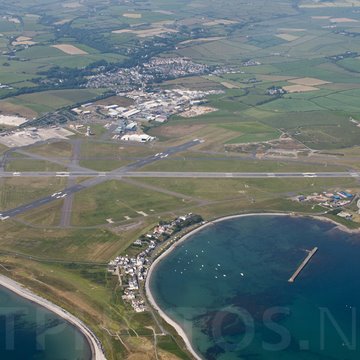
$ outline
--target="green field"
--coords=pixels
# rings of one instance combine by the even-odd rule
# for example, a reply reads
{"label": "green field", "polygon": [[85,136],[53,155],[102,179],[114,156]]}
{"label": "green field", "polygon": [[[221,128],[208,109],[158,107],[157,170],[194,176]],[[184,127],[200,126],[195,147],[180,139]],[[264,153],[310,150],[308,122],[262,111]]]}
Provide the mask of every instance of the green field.
{"label": "green field", "polygon": [[15,177],[17,178],[1,179],[0,194],[0,210],[7,210],[28,203],[41,197],[49,195],[57,191],[62,190],[65,184],[64,180],[60,178],[33,178],[30,184],[27,178]]}
{"label": "green field", "polygon": [[94,142],[84,140],[81,146],[81,157],[85,159],[88,158],[105,158],[111,157],[121,159],[133,158],[149,156],[159,152],[159,148],[145,144],[123,144],[104,142]]}
{"label": "green field", "polygon": [[325,163],[315,163],[296,161],[288,161],[284,160],[280,161],[262,160],[242,160],[227,158],[229,159],[218,159],[204,158],[200,155],[197,157],[178,157],[148,165],[140,169],[140,171],[179,171],[198,172],[287,172],[295,171],[306,172],[339,170],[337,171],[345,170],[345,167],[341,166],[332,166]]}
{"label": "green field", "polygon": [[167,189],[199,198],[215,200],[235,200],[234,197],[240,198],[244,197],[268,197],[291,196],[291,194],[307,194],[313,192],[319,192],[328,189],[338,189],[346,187],[358,188],[356,181],[349,179],[293,179],[290,181],[286,179],[142,179],[141,182],[160,185]]}
{"label": "green field", "polygon": [[83,167],[84,167],[98,171],[111,171],[119,168],[131,163],[131,161],[121,160],[108,160],[104,159],[96,160],[98,159],[92,160],[80,160],[79,165]]}
{"label": "green field", "polygon": [[0,144],[0,154],[2,154],[9,149],[4,145]]}
{"label": "green field", "polygon": [[15,159],[9,160],[6,164],[6,168],[5,166],[6,171],[14,172],[31,171],[66,171],[66,167],[44,160],[39,160],[28,158],[30,159]]}
{"label": "green field", "polygon": [[58,141],[56,142],[52,142],[47,144],[37,145],[33,146],[26,150],[30,151],[29,152],[43,156],[52,157],[59,157],[67,159],[71,157],[72,151],[72,147],[70,143],[63,141]]}
{"label": "green field", "polygon": [[109,181],[104,183],[83,191],[75,195],[75,202],[72,217],[72,225],[96,225],[105,224],[107,219],[111,219],[115,222],[124,221],[127,217],[132,218],[145,217],[159,213],[171,211],[180,207],[184,207],[188,205],[188,201],[164,194],[146,189],[139,189],[135,186],[118,181]]}
{"label": "green field", "polygon": [[85,102],[94,98],[103,92],[100,90],[59,90],[57,91],[49,91],[37,93],[22,95],[11,98],[9,101],[15,105],[20,105],[28,108],[34,111],[39,114],[56,110],[56,109],[64,107],[77,103]]}
{"label": "green field", "polygon": [[269,126],[259,123],[253,122],[249,123],[243,122],[242,123],[221,125],[222,128],[241,133],[241,135],[232,139],[227,142],[229,144],[240,143],[255,142],[259,142],[271,140],[275,139],[279,137],[281,133],[273,128]]}

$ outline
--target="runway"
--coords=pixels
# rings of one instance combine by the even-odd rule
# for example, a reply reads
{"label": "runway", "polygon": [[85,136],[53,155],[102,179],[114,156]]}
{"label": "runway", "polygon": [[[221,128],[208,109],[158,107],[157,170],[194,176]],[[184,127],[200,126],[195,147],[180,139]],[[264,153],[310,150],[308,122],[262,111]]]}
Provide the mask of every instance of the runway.
{"label": "runway", "polygon": [[0,177],[75,177],[82,176],[91,177],[91,179],[86,180],[79,184],[69,186],[62,191],[53,194],[39,199],[27,204],[22,205],[10,210],[4,211],[0,213],[0,220],[6,220],[10,218],[21,214],[54,201],[64,199],[79,191],[101,183],[107,180],[121,177],[129,172],[134,172],[135,170],[144,166],[168,157],[170,155],[185,151],[190,148],[201,143],[200,139],[194,139],[183,144],[171,147],[170,147],[163,152],[138,160],[133,163],[109,172],[98,172],[85,169],[80,169],[75,171],[65,172],[10,172],[0,171]]}
{"label": "runway", "polygon": [[275,173],[259,172],[235,172],[231,173],[227,172],[128,172],[121,176],[134,177],[171,178],[317,178],[315,177],[324,178],[346,178],[350,177],[359,178],[360,176],[360,172],[320,172],[314,173],[292,172],[279,172]]}
{"label": "runway", "polygon": [[277,172],[273,173],[265,172],[174,172],[136,171],[121,169],[121,170],[106,172],[99,172],[90,170],[86,171],[54,172],[56,171],[38,172],[0,172],[0,178],[25,177],[95,177],[99,177],[105,179],[110,179],[126,177],[137,177],[176,178],[178,177],[183,178],[302,178],[306,177],[311,178],[347,178],[351,177],[356,178],[360,178],[360,172],[317,172],[313,173],[295,172]]}
{"label": "runway", "polygon": [[279,178],[360,178],[360,172],[317,172],[313,173],[295,172],[276,172],[272,173],[268,172],[183,172],[179,171],[173,172],[136,171],[141,167],[166,158],[171,155],[184,151],[200,143],[200,140],[196,139],[183,144],[169,148],[165,151],[139,160],[133,163],[112,171],[102,172],[90,170],[83,168],[65,172],[51,171],[41,172],[37,171],[23,172],[12,172],[0,171],[0,177],[4,178],[21,177],[65,177],[69,178],[84,177],[91,177],[81,183],[69,186],[62,191],[39,199],[32,202],[7,211],[0,212],[0,220],[5,220],[54,201],[64,199],[79,191],[112,179],[131,178],[212,178],[216,179],[237,178],[260,178],[264,179]]}

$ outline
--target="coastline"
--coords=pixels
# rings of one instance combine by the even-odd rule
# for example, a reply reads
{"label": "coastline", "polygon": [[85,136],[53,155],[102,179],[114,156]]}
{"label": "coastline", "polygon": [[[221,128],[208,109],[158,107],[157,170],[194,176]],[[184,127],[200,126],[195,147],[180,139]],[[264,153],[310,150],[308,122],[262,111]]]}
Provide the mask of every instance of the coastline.
{"label": "coastline", "polygon": [[360,228],[356,229],[350,229],[345,226],[346,225],[341,224],[330,218],[323,216],[309,215],[313,218],[317,220],[328,222],[333,224],[337,226],[335,228],[341,231],[346,232],[352,234],[359,234],[360,232]]}
{"label": "coastline", "polygon": [[92,355],[91,356],[92,360],[107,360],[102,350],[101,344],[93,332],[79,319],[65,310],[60,307],[41,297],[35,294],[28,289],[23,286],[19,283],[3,275],[0,275],[0,285],[18,295],[45,308],[55,314],[59,316],[77,328],[85,337],[90,347]]}
{"label": "coastline", "polygon": [[306,215],[290,213],[250,213],[246,214],[241,214],[222,217],[209,221],[186,234],[178,240],[159,256],[155,260],[151,265],[148,272],[145,283],[145,293],[148,300],[151,305],[166,322],[173,327],[178,334],[183,340],[187,349],[193,356],[197,360],[204,360],[204,358],[199,355],[193,347],[190,340],[180,325],[169,317],[159,306],[156,302],[150,290],[150,282],[151,276],[157,265],[161,260],[171,253],[174,249],[185,241],[190,237],[194,235],[198,232],[213,224],[228,220],[245,217],[254,216],[284,216],[309,217],[314,219],[333,223],[339,230],[351,233],[360,233],[360,229],[356,230],[349,229],[345,226],[333,220],[321,215]]}
{"label": "coastline", "polygon": [[177,241],[158,257],[155,260],[151,265],[148,272],[145,283],[145,291],[147,298],[151,305],[165,321],[175,329],[178,334],[183,340],[185,344],[187,349],[193,356],[197,360],[204,360],[204,358],[199,355],[194,348],[182,327],[168,316],[158,305],[155,300],[151,292],[150,287],[150,278],[158,263],[169,254],[178,246],[192,236],[198,232],[215,223],[236,218],[246,217],[253,216],[292,216],[287,213],[251,213],[247,214],[232,215],[216,219],[205,223],[193,230],[186,234]]}

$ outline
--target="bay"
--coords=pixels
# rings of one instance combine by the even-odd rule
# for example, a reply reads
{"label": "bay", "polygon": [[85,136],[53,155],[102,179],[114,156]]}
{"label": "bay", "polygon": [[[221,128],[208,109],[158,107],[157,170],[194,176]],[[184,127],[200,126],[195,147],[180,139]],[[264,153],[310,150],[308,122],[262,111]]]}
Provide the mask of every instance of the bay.
{"label": "bay", "polygon": [[[184,329],[194,348],[203,358],[224,360],[237,359],[289,359],[293,360],[332,359],[360,359],[359,315],[357,310],[360,304],[360,236],[338,230],[334,224],[303,217],[277,216],[249,216],[215,223],[198,232],[177,247],[155,267],[150,279],[151,292],[158,306]],[[293,284],[288,280],[313,247],[320,248]]]}

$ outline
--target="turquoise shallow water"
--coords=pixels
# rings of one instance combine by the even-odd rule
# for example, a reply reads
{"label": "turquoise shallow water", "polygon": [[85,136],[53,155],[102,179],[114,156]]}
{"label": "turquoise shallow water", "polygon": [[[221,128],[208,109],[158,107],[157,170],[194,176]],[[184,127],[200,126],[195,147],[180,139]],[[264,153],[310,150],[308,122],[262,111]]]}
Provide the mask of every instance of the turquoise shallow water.
{"label": "turquoise shallow water", "polygon": [[[360,252],[360,236],[339,231],[332,224],[311,219],[285,216],[253,216],[223,221],[205,228],[180,245],[158,264],[150,280],[150,286],[154,297],[159,306],[186,331],[195,349],[206,359],[228,360],[233,359],[289,359],[293,360],[334,359],[360,359]],[[316,247],[320,248],[308,265],[293,284],[287,281],[307,254],[306,250]]]}
{"label": "turquoise shallow water", "polygon": [[28,360],[32,359],[41,360],[89,360],[91,357],[91,351],[88,343],[82,334],[73,326],[56,315],[34,303],[24,299],[4,288],[0,286],[0,360]]}

